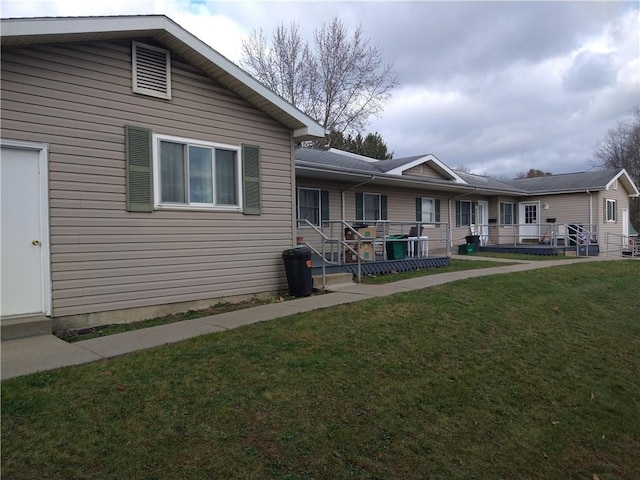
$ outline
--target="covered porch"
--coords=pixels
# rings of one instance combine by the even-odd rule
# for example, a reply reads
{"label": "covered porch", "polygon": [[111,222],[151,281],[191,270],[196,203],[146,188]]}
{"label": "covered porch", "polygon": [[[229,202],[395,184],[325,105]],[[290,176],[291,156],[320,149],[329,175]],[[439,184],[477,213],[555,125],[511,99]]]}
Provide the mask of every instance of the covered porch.
{"label": "covered porch", "polygon": [[298,225],[306,227],[304,231],[305,235],[297,238],[297,244],[309,247],[312,252],[312,275],[327,275],[335,273],[350,273],[358,280],[364,275],[372,275],[448,266],[451,252],[450,230],[446,223],[432,224],[416,222],[375,221],[371,222],[338,220],[325,222],[320,226],[315,226],[307,220],[298,220]]}

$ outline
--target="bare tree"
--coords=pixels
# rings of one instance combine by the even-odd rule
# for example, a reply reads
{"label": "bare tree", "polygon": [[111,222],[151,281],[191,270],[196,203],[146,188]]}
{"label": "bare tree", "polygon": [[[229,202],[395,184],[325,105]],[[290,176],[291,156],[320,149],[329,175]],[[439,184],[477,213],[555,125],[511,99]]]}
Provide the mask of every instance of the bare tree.
{"label": "bare tree", "polygon": [[383,63],[381,49],[370,45],[360,26],[350,35],[342,22],[336,17],[329,24],[324,24],[314,32],[312,48],[300,35],[298,23],[293,23],[288,27],[281,25],[275,29],[269,42],[262,31],[254,31],[250,38],[242,43],[242,66],[267,86],[314,119],[327,129],[341,133],[362,133],[370,118],[381,113],[393,87],[398,83],[391,65]]}
{"label": "bare tree", "polygon": [[[598,144],[594,152],[594,158],[591,163],[594,167],[612,169],[625,168],[627,172],[636,185],[640,185],[640,107],[636,107],[632,112],[630,118],[618,121],[615,127],[610,129],[604,137]],[[636,228],[640,228],[640,199],[632,197],[630,208],[630,219]]]}

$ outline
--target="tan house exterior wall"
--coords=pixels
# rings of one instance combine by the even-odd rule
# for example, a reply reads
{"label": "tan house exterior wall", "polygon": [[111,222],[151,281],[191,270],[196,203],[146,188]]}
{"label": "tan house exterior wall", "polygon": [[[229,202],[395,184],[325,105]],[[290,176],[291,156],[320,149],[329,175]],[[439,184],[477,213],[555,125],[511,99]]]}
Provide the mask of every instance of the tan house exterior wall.
{"label": "tan house exterior wall", "polygon": [[[594,195],[594,223],[597,224],[601,243],[605,242],[607,233],[616,234],[612,241],[619,242],[622,229],[621,220],[622,222],[622,208],[629,210],[630,206],[629,194],[619,180],[616,180],[607,191],[598,192],[598,195]],[[606,222],[606,213],[604,203],[605,199],[615,200],[617,205],[616,222]]]}
{"label": "tan house exterior wall", "polygon": [[[286,287],[281,252],[293,244],[293,143],[291,131],[177,57],[171,59],[172,97],[170,101],[132,93],[131,41],[118,41],[2,49],[2,138],[49,144],[50,234],[53,316],[89,321],[98,319],[100,312],[128,311],[123,320],[137,319],[138,311],[150,316],[156,306],[207,301],[224,297],[249,296],[282,290]],[[150,128],[156,133],[230,145],[253,144],[261,147],[262,215],[251,216],[236,212],[208,211],[155,211],[151,213],[132,213],[125,211],[125,147],[124,126],[128,124]]]}
{"label": "tan house exterior wall", "polygon": [[[354,190],[347,190],[355,184],[337,184],[333,182],[323,181],[306,178],[297,178],[297,187],[329,190],[330,214],[330,220],[335,221],[342,220],[342,191],[345,196],[345,213],[344,218],[347,222],[356,223],[355,192],[387,195],[387,218],[389,222],[404,222],[403,225],[390,225],[387,234],[408,234],[412,223],[416,223],[416,198],[426,197],[440,200],[440,212],[442,227],[424,227],[423,235],[429,237],[429,250],[435,254],[443,255],[446,251],[447,235],[447,227],[451,227],[452,241],[454,246],[460,243],[465,243],[465,236],[470,234],[470,227],[456,227],[455,201],[457,196],[449,192],[430,190],[421,191],[414,188],[396,188],[371,184],[365,185]],[[297,229],[297,235],[303,237],[305,242],[319,250],[321,245],[320,237],[311,229],[302,227]],[[488,200],[487,197],[470,195],[460,198],[468,201]],[[340,227],[334,223],[334,234],[337,239],[340,235]],[[329,228],[326,224],[323,230],[327,236],[331,236]],[[382,230],[379,226],[378,235],[382,237]]]}
{"label": "tan house exterior wall", "polygon": [[417,165],[408,169],[403,171],[402,175],[406,175],[439,179],[443,178],[441,174],[432,168],[428,164],[424,163],[423,164]]}

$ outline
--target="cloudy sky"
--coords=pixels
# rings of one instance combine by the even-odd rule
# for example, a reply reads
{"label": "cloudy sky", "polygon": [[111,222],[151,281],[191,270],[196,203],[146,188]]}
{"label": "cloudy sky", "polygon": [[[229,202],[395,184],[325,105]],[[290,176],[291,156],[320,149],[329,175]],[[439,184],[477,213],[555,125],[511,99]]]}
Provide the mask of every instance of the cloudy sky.
{"label": "cloudy sky", "polygon": [[199,0],[120,0],[98,1],[85,0],[33,1],[1,0],[3,17],[100,15],[164,13],[234,62],[240,61],[242,40],[261,27],[268,34],[280,23],[299,22],[301,34],[310,38],[315,27],[337,15],[350,28],[360,25],[370,41],[380,47],[387,62],[393,63],[399,83],[380,118],[372,118],[368,130],[379,132],[396,158],[430,152],[452,167],[464,166],[476,173],[509,177],[533,167],[555,173],[589,170],[594,147],[607,131],[640,104],[640,8],[637,1],[619,2],[512,1],[506,2],[336,2],[226,2]]}

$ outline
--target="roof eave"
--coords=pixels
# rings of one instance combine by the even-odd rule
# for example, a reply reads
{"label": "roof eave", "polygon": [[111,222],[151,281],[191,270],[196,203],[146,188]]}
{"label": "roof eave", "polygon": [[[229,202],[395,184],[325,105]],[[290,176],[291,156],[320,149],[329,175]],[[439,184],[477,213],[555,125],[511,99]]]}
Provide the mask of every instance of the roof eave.
{"label": "roof eave", "polygon": [[401,175],[405,171],[423,163],[427,163],[439,173],[444,176],[460,184],[468,184],[464,180],[448,167],[432,154],[427,154],[420,158],[399,167],[390,170],[386,173]]}
{"label": "roof eave", "polygon": [[466,184],[461,184],[454,182],[448,183],[442,183],[430,182],[426,179],[410,176],[395,175],[381,172],[377,173],[373,172],[357,171],[350,169],[338,167],[328,167],[309,162],[300,161],[296,161],[296,174],[310,174],[304,177],[317,177],[325,180],[329,178],[339,180],[346,177],[369,178],[374,178],[374,183],[390,185],[396,184],[411,185],[419,189],[425,189],[441,191],[461,192],[476,193],[480,195],[485,194],[508,194],[511,196],[527,196],[526,192],[509,191],[505,191],[489,189],[482,189]]}
{"label": "roof eave", "polygon": [[610,189],[613,184],[619,179],[629,193],[629,197],[636,197],[640,196],[640,193],[637,186],[634,183],[626,171],[623,167],[606,185],[606,190]]}

